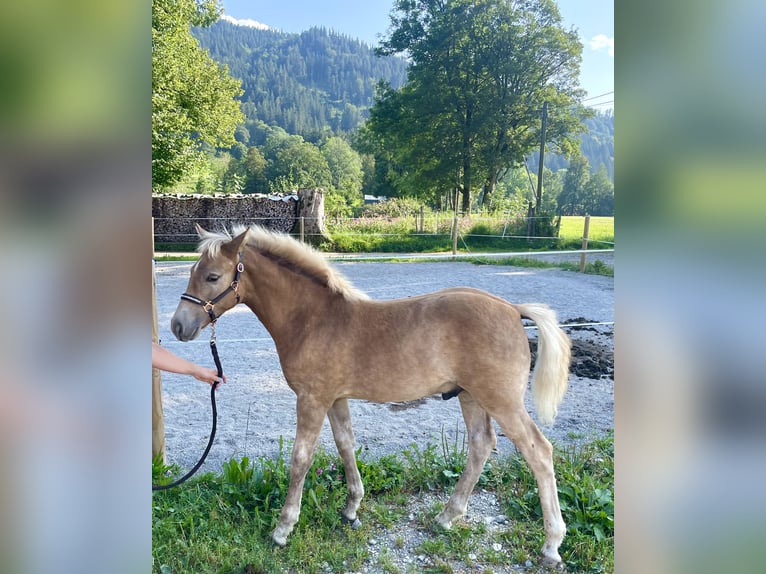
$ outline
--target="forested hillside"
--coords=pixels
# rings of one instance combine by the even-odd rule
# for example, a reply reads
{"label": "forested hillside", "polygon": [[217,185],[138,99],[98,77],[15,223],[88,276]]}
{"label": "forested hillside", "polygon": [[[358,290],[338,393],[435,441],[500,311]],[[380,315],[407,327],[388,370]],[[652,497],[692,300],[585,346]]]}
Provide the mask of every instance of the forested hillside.
{"label": "forested hillside", "polygon": [[[581,152],[588,161],[591,173],[596,173],[601,165],[604,165],[610,180],[614,181],[614,115],[612,109],[604,112],[597,112],[595,116],[584,121],[588,131],[581,136]],[[547,151],[545,157],[545,166],[554,172],[568,167],[569,161],[563,156]],[[528,163],[529,169],[536,173],[539,159],[539,152],[535,152],[529,159]]]}
{"label": "forested hillside", "polygon": [[581,147],[582,154],[589,160],[592,172],[596,172],[600,165],[604,165],[611,180],[614,181],[614,115],[612,109],[598,113],[595,117],[587,119],[585,123],[589,131],[582,136]]}
{"label": "forested hillside", "polygon": [[[362,42],[320,27],[297,34],[239,26],[220,20],[208,28],[193,28],[193,33],[216,61],[226,64],[232,76],[241,80],[244,93],[241,98],[251,144],[263,143],[263,124],[280,127],[290,134],[300,135],[310,141],[317,141],[329,131],[336,134],[353,132],[363,123],[372,104],[376,84],[382,79],[399,88],[406,80],[406,62],[400,58],[375,56],[372,47]],[[594,174],[603,163],[610,179],[614,179],[614,115],[609,109],[585,121],[588,131],[582,137],[581,150]],[[544,164],[554,172],[567,167],[568,159],[549,151]],[[536,172],[538,155],[529,157],[529,169]]]}
{"label": "forested hillside", "polygon": [[328,129],[335,134],[353,131],[364,121],[368,109],[372,104],[376,84],[382,79],[397,88],[405,81],[407,63],[401,58],[375,56],[371,47],[359,41],[323,28],[312,28],[298,35],[269,30],[262,30],[220,21],[207,28],[194,28],[193,33],[214,59],[228,66],[231,75],[242,81],[242,107],[249,129],[261,122],[282,128],[291,134],[298,134],[309,140],[315,140]]}

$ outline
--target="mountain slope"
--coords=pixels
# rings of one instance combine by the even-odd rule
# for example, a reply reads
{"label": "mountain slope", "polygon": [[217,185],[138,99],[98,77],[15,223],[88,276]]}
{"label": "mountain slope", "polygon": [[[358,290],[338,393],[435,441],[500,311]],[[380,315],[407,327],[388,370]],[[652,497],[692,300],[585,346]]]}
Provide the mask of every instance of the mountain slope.
{"label": "mountain slope", "polygon": [[310,29],[300,34],[258,29],[220,21],[208,28],[195,28],[193,32],[203,48],[207,49],[215,60],[227,65],[232,76],[242,80],[242,109],[249,121],[279,126],[288,132],[312,139],[327,128],[336,133],[353,131],[365,120],[367,109],[372,105],[375,87],[381,79],[397,87],[405,81],[407,63],[401,58],[377,58],[370,46],[322,27]]}

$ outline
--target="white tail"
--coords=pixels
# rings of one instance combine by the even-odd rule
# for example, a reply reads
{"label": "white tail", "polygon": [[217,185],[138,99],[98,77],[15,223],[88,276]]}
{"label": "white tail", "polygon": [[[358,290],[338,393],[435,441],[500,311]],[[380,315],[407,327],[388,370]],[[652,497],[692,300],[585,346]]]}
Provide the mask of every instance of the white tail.
{"label": "white tail", "polygon": [[571,343],[568,337],[559,326],[555,312],[545,304],[517,304],[515,306],[522,316],[535,322],[539,331],[537,357],[532,378],[532,388],[538,419],[544,424],[550,424],[555,420],[559,405],[567,388],[571,351]]}

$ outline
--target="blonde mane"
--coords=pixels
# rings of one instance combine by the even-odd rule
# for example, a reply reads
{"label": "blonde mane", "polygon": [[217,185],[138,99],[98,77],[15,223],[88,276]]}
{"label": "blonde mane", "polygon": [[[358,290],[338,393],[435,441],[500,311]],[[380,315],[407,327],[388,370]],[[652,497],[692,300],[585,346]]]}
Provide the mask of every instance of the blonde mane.
{"label": "blonde mane", "polygon": [[220,232],[202,232],[200,241],[198,245],[198,252],[203,253],[207,252],[209,256],[214,258],[218,256],[222,245],[231,241],[242,233],[248,232],[245,240],[245,244],[269,255],[276,259],[300,269],[302,273],[316,280],[328,288],[334,293],[338,293],[348,300],[356,300],[369,299],[367,295],[353,286],[343,275],[332,267],[318,251],[286,234],[273,232],[258,225],[253,225],[248,228],[244,226],[235,226],[231,232],[224,230]]}
{"label": "blonde mane", "polygon": [[[223,244],[232,241],[233,237],[226,229],[219,232],[204,231],[201,227],[197,227],[197,230],[200,235],[200,240],[197,247],[197,252],[201,254],[207,253],[212,258],[216,258],[220,253],[220,249]],[[241,233],[245,229],[234,228],[234,236],[238,235],[237,230]]]}

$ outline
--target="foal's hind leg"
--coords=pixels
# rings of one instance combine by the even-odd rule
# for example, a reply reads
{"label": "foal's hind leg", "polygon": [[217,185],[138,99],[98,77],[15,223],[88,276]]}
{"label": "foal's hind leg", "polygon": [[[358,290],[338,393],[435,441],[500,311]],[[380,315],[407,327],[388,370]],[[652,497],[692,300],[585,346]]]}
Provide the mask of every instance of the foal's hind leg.
{"label": "foal's hind leg", "polygon": [[274,542],[280,546],[286,545],[287,539],[299,517],[303,488],[306,474],[312,462],[317,441],[327,410],[322,404],[310,397],[304,396],[299,396],[297,402],[297,430],[290,463],[290,481],[285,503],[281,512],[279,521],[271,536]]}
{"label": "foal's hind leg", "polygon": [[436,518],[437,523],[441,526],[448,529],[454,520],[466,514],[468,498],[478,479],[491,452],[496,445],[496,435],[489,416],[466,390],[458,395],[469,438],[468,459],[466,466],[447,504],[443,510]]}
{"label": "foal's hind leg", "polygon": [[561,514],[553,465],[553,449],[551,444],[545,437],[523,408],[519,408],[514,411],[491,413],[508,437],[512,440],[522,454],[537,480],[540,500],[543,515],[545,534],[545,542],[541,552],[546,564],[559,564],[561,560],[558,550],[566,531],[566,526]]}
{"label": "foal's hind leg", "polygon": [[338,399],[328,411],[328,415],[337,448],[343,462],[346,476],[348,495],[346,505],[341,514],[343,519],[350,523],[354,527],[358,526],[357,512],[364,494],[364,489],[360,474],[357,467],[354,449],[355,442],[347,399]]}

